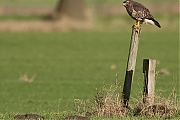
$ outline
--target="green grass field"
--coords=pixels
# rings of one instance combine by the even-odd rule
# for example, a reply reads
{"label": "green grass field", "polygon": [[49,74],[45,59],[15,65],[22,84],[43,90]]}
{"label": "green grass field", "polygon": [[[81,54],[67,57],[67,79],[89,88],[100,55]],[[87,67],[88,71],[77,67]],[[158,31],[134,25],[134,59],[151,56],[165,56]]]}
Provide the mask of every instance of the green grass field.
{"label": "green grass field", "polygon": [[[0,20],[2,28],[4,23],[9,24],[10,22],[10,27],[4,31],[0,28],[0,104],[0,119],[5,120],[13,119],[14,115],[30,113],[34,113],[42,115],[48,120],[53,120],[61,118],[65,116],[74,114],[74,100],[78,99],[82,100],[93,99],[95,87],[101,89],[105,83],[108,90],[110,85],[116,83],[116,73],[118,73],[118,82],[123,86],[127,61],[131,32],[131,27],[134,22],[127,14],[112,14],[97,12],[96,14],[96,9],[103,7],[107,5],[107,8],[113,11],[112,6],[116,7],[120,6],[124,0],[86,0],[86,6],[91,9],[95,8],[94,13],[89,12],[92,22],[93,27],[86,31],[73,28],[66,32],[56,31],[56,27],[50,32],[43,32],[39,31],[35,32],[29,31],[27,26],[26,32],[21,31],[17,32],[10,32],[16,22],[21,26],[21,22],[31,22],[35,26],[33,22],[45,23],[44,19],[44,15],[34,14],[11,14],[1,13],[1,7],[6,8],[10,8],[11,12],[15,8],[37,8],[54,9],[58,0],[0,0]],[[142,31],[139,45],[135,75],[132,85],[131,94],[130,105],[134,104],[135,100],[140,100],[143,89],[143,83],[142,62],[144,58],[156,59],[158,64],[156,70],[158,73],[156,76],[156,94],[167,98],[172,92],[174,84],[179,91],[179,21],[179,13],[176,11],[178,2],[175,0],[166,0],[162,1],[150,0],[149,1],[137,0],[155,11],[154,16],[160,23],[162,27],[161,29],[154,26],[146,25],[142,25]],[[21,81],[22,79],[25,80],[26,75],[30,78],[35,76],[34,80],[30,83]],[[94,116],[93,120],[108,120],[113,118],[101,118]],[[166,12],[156,12],[158,4]],[[147,119],[145,118],[141,118],[130,115],[130,119]],[[115,120],[121,119],[115,116]],[[160,74],[164,70],[165,70],[164,74]],[[169,8],[169,12],[165,10]]]}
{"label": "green grass field", "polygon": [[[49,117],[52,113],[63,114],[63,111],[72,110],[73,108],[73,103],[74,99],[82,99],[84,100],[93,98],[93,91],[95,88],[102,87],[104,83],[110,85],[115,83],[115,73],[119,74],[118,81],[123,84],[125,73],[127,58],[131,33],[127,32],[115,33],[93,32],[66,32],[68,33],[54,32],[47,33],[39,32],[35,33],[31,32],[21,32],[17,33],[5,32],[0,32],[0,82],[1,80],[0,89],[0,119],[8,119],[13,118],[14,114],[23,113],[38,113],[43,115],[48,119],[57,117],[55,114]],[[156,90],[162,90],[165,97],[167,97],[171,92],[173,82],[177,82],[178,86],[179,62],[178,58],[179,54],[178,42],[179,32],[142,32],[140,40],[135,76],[132,88],[132,97],[136,97],[142,93],[143,85],[142,62],[143,58],[149,58],[158,60],[161,63],[157,65],[157,70],[166,69],[171,73],[168,75],[164,75],[158,74],[156,80]],[[18,79],[25,74],[29,76],[37,75],[32,83],[24,83]]]}

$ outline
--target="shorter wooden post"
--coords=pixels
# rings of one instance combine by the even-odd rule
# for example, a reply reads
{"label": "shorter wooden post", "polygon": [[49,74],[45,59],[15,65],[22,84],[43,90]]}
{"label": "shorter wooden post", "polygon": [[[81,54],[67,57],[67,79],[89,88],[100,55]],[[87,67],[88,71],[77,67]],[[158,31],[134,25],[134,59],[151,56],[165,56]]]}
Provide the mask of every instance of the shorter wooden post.
{"label": "shorter wooden post", "polygon": [[154,103],[154,99],[155,83],[155,72],[156,64],[156,60],[150,59],[144,59],[143,61],[143,65],[144,81],[144,88],[143,97],[143,101],[144,105],[153,105]]}

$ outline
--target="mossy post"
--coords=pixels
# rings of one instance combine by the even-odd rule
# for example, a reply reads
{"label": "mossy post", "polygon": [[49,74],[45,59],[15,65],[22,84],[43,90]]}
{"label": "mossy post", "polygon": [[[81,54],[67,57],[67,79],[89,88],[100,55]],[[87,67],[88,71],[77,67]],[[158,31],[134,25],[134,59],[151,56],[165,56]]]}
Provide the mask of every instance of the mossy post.
{"label": "mossy post", "polygon": [[132,32],[130,45],[128,58],[126,72],[124,84],[123,91],[123,99],[124,107],[128,107],[129,97],[130,99],[131,86],[135,70],[136,61],[138,48],[139,40],[140,35],[141,27],[138,27],[132,26]]}

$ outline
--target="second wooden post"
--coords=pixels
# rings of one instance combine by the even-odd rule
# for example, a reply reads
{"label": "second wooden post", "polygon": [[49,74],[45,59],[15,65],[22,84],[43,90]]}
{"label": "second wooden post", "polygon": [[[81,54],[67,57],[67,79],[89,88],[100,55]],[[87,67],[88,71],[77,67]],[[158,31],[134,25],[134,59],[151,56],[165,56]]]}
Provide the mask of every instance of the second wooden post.
{"label": "second wooden post", "polygon": [[143,101],[144,105],[149,106],[149,105],[153,105],[154,103],[154,99],[155,83],[155,76],[156,60],[152,59],[144,59],[143,61],[143,65],[144,81],[144,88],[143,97]]}

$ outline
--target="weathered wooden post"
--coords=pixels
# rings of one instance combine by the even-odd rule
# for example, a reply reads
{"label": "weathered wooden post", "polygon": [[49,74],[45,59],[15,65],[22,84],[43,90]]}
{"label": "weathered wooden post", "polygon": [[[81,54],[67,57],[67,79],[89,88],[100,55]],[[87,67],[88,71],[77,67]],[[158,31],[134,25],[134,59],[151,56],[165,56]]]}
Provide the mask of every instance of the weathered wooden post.
{"label": "weathered wooden post", "polygon": [[123,91],[123,99],[124,107],[128,107],[128,103],[130,96],[131,89],[131,85],[133,78],[135,70],[136,60],[138,48],[139,40],[140,32],[141,28],[139,26],[138,28],[133,26],[132,27],[132,32],[130,45],[128,58],[126,72],[124,84]]}
{"label": "weathered wooden post", "polygon": [[144,88],[143,97],[143,101],[144,105],[148,106],[149,105],[153,105],[154,103],[154,99],[155,83],[155,72],[156,64],[156,60],[152,59],[144,59],[143,61],[143,65],[144,81]]}

